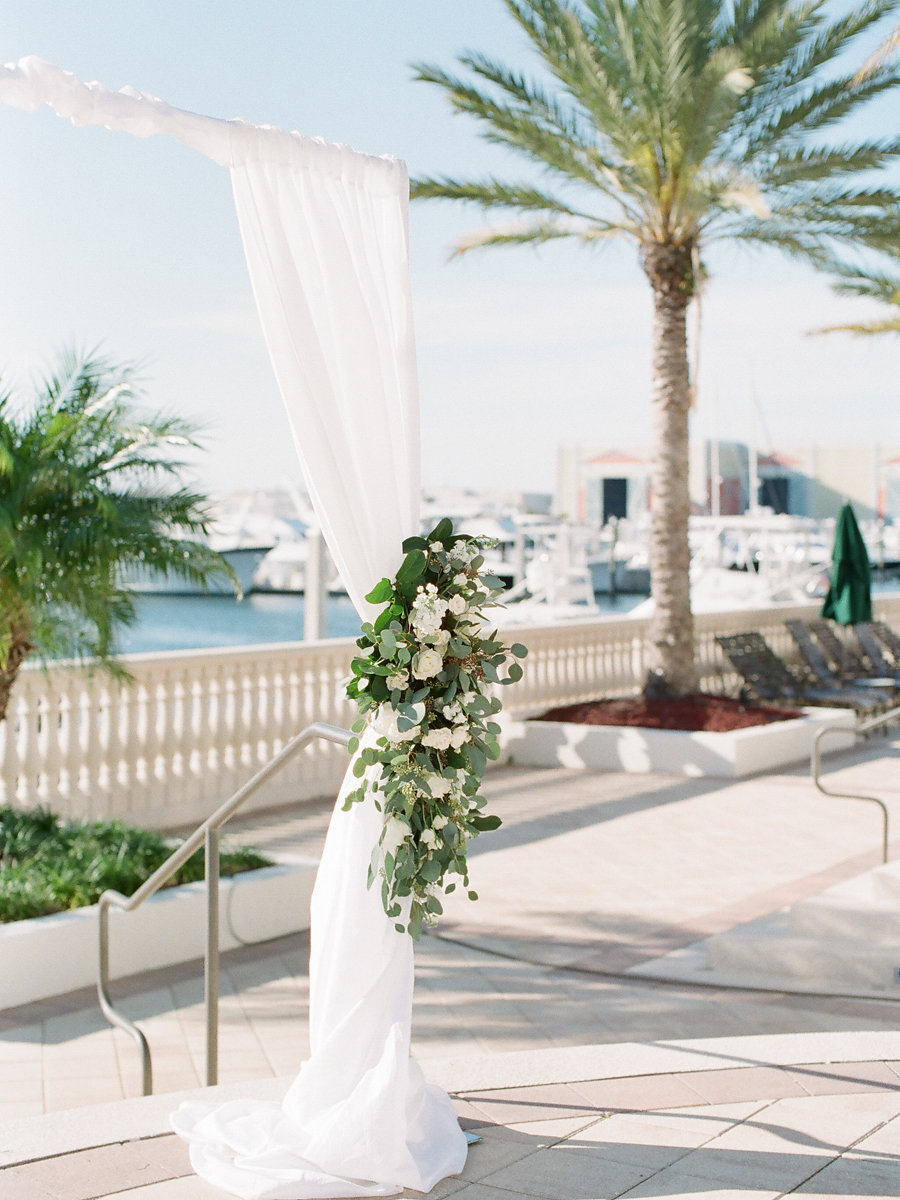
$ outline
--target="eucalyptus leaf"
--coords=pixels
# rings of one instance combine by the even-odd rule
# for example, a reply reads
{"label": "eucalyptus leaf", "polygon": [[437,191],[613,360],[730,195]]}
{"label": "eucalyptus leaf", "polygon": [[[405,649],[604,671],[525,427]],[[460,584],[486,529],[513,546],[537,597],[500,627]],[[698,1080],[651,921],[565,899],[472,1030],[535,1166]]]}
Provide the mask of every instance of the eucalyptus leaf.
{"label": "eucalyptus leaf", "polygon": [[386,578],[382,578],[368,594],[366,594],[365,599],[372,604],[380,604],[385,603],[390,600],[393,594],[393,589],[390,581]]}

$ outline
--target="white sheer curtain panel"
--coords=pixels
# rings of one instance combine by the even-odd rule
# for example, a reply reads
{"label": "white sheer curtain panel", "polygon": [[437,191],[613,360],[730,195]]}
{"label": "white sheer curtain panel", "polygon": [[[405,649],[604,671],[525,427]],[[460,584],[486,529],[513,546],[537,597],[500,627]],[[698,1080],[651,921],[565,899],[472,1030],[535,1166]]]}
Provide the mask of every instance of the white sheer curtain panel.
{"label": "white sheer curtain panel", "polygon": [[[314,507],[347,590],[361,615],[370,616],[364,595],[381,577],[397,571],[403,538],[418,530],[419,462],[416,379],[407,258],[408,183],[404,164],[277,129],[189,114],[130,88],[113,93],[33,56],[0,68],[0,101],[30,111],[45,103],[77,125],[97,124],[141,136],[167,133],[229,168],[250,278],[274,370],[290,419]],[[244,1101],[216,1105],[201,1100],[184,1103],[172,1117],[173,1127],[188,1141],[196,1172],[227,1192],[251,1200],[390,1195],[408,1187],[424,1192],[463,1167],[467,1146],[448,1096],[425,1080],[409,1049],[413,977],[413,943],[383,913],[379,889],[366,889],[367,866],[383,820],[371,800],[342,812],[343,798],[357,783],[348,770],[331,822],[313,896],[310,977],[310,1055],[281,1105]]]}

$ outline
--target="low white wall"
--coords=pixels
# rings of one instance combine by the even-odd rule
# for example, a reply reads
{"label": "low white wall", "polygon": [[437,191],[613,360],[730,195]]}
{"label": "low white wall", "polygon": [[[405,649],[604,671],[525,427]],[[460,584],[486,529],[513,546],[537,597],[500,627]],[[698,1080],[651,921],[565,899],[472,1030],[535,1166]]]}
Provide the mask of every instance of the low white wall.
{"label": "low white wall", "polygon": [[523,765],[621,771],[636,773],[655,771],[698,777],[736,778],[809,760],[815,734],[824,727],[848,731],[828,738],[823,744],[823,754],[853,746],[854,712],[844,709],[809,709],[803,718],[727,732],[684,732],[623,726],[596,726],[558,722],[529,721],[512,724],[507,729],[507,761]]}
{"label": "low white wall", "polygon": [[[136,679],[132,686],[121,686],[76,664],[61,664],[48,673],[28,667],[17,684],[8,718],[0,724],[0,801],[27,808],[45,805],[65,817],[96,818],[115,817],[154,828],[170,828],[201,821],[248,779],[305,726],[317,720],[347,727],[356,714],[343,689],[354,647],[352,638],[215,650],[127,656],[122,661]],[[508,639],[522,641],[529,649],[523,681],[503,691],[506,716],[511,721],[576,701],[635,693],[645,681],[646,619],[610,618],[511,631]],[[695,616],[697,656],[703,690],[736,693],[741,684],[717,650],[715,635],[753,629],[761,631],[777,653],[793,660],[796,652],[783,623],[788,617],[814,617],[817,604]],[[335,794],[348,760],[343,747],[319,741],[309,747],[253,797],[246,808],[262,808]],[[900,596],[876,601],[877,614],[900,628]]]}
{"label": "low white wall", "polygon": [[[96,905],[62,913],[0,926],[0,1010],[97,984],[98,920]],[[205,884],[200,882],[163,890],[131,914],[112,909],[110,923],[110,971],[112,979],[203,957],[206,939],[206,907]],[[220,948],[225,951],[309,928],[309,904],[317,866],[316,861],[297,861],[221,879],[220,899]]]}

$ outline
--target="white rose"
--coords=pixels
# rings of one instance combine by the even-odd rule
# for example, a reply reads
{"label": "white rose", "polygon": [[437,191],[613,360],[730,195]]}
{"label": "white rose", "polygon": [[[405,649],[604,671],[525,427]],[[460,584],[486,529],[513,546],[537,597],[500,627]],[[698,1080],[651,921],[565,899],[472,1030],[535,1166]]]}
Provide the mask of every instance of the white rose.
{"label": "white rose", "polygon": [[451,598],[448,606],[450,612],[457,616],[462,615],[468,607],[465,598],[459,594],[454,594]]}
{"label": "white rose", "polygon": [[437,830],[443,829],[449,822],[447,817],[446,817],[441,814],[436,814],[432,820],[433,827]]}
{"label": "white rose", "polygon": [[381,846],[384,853],[394,855],[411,831],[408,825],[392,814],[385,822]]}
{"label": "white rose", "polygon": [[462,587],[467,586],[468,582],[468,577],[465,572],[461,572],[454,576],[452,581],[455,586]]}
{"label": "white rose", "polygon": [[412,675],[417,679],[424,680],[436,675],[443,669],[443,657],[437,650],[426,648],[416,654],[412,662]]}
{"label": "white rose", "polygon": [[408,675],[406,671],[402,671],[395,674],[386,676],[386,685],[390,690],[399,689],[403,689],[407,687],[409,680]]}
{"label": "white rose", "polygon": [[444,547],[442,542],[436,541],[429,544],[430,551],[434,552],[438,552],[443,551]]}
{"label": "white rose", "polygon": [[450,747],[453,733],[449,728],[439,728],[430,731],[423,736],[421,744],[441,750],[445,750]]}
{"label": "white rose", "polygon": [[454,749],[458,749],[469,739],[469,733],[467,727],[463,725],[458,725],[450,732],[450,744]]}
{"label": "white rose", "polygon": [[439,775],[428,775],[427,780],[429,790],[433,798],[441,798],[449,794],[451,787],[450,781]]}
{"label": "white rose", "polygon": [[433,829],[426,829],[421,832],[419,841],[429,847],[434,847],[437,843],[437,835]]}
{"label": "white rose", "polygon": [[423,639],[428,642],[441,652],[445,651],[449,643],[451,635],[448,630],[440,629]]}

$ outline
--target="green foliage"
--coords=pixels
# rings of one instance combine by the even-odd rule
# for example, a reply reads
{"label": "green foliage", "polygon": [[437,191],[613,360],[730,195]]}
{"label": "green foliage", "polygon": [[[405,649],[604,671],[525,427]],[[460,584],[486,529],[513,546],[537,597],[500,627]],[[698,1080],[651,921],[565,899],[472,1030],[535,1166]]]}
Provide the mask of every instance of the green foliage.
{"label": "green foliage", "polygon": [[[64,822],[46,810],[24,812],[0,805],[0,922],[11,922],[73,909],[95,903],[103,891],[110,888],[129,896],[169,857],[176,845],[154,832],[128,827],[119,822]],[[240,847],[222,852],[220,859],[221,875],[228,876],[271,865],[270,861],[250,848]],[[201,880],[204,875],[204,853],[198,850],[176,874],[168,886]]]}
{"label": "green foliage", "polygon": [[6,692],[0,698],[0,717],[4,714],[8,690],[24,657],[33,653],[45,660],[64,656],[97,658],[107,669],[120,673],[113,660],[117,632],[135,621],[134,599],[126,581],[129,570],[163,571],[204,586],[216,578],[236,579],[224,560],[203,543],[210,521],[207,497],[177,483],[185,449],[196,446],[190,426],[180,418],[136,413],[131,372],[97,357],[67,355],[57,373],[44,382],[31,406],[14,405],[11,394],[0,395],[0,668]]}
{"label": "green foliage", "polygon": [[860,322],[847,323],[814,331],[818,333],[843,332],[866,335],[890,333],[900,335],[900,276],[884,272],[872,271],[865,272],[861,267],[857,269],[850,266],[837,266],[836,271],[837,277],[833,285],[835,290],[841,294],[877,300],[883,305],[883,317]]}
{"label": "green foliage", "polygon": [[358,754],[352,773],[363,782],[345,800],[345,809],[372,794],[385,819],[378,845],[373,850],[368,883],[381,879],[382,899],[388,917],[397,918],[396,928],[417,937],[443,911],[437,893],[455,889],[446,877],[457,874],[468,888],[467,841],[479,833],[499,827],[501,818],[483,813],[486,801],[478,789],[488,760],[499,756],[499,726],[493,719],[502,707],[495,688],[521,679],[521,667],[510,659],[526,657],[526,648],[519,643],[508,649],[486,625],[485,610],[497,603],[500,582],[481,574],[483,540],[457,535],[446,517],[424,538],[408,538],[403,547],[406,555],[394,581],[382,580],[367,598],[386,606],[375,622],[364,624],[347,691],[361,712],[349,750]]}
{"label": "green foliage", "polygon": [[703,247],[715,238],[770,244],[821,265],[826,250],[863,243],[894,254],[900,241],[900,194],[896,185],[871,176],[900,155],[900,140],[892,129],[883,138],[836,143],[835,128],[900,81],[900,68],[888,54],[858,70],[848,54],[875,24],[898,7],[897,0],[870,0],[838,16],[826,4],[779,0],[503,0],[550,79],[546,86],[477,52],[461,56],[459,76],[431,65],[418,65],[417,78],[440,87],[456,111],[476,119],[485,138],[511,150],[541,170],[545,183],[424,178],[412,182],[413,197],[452,199],[521,214],[522,223],[474,234],[456,248],[537,242],[563,237],[594,243],[611,236],[628,236],[643,248],[655,244]]}

